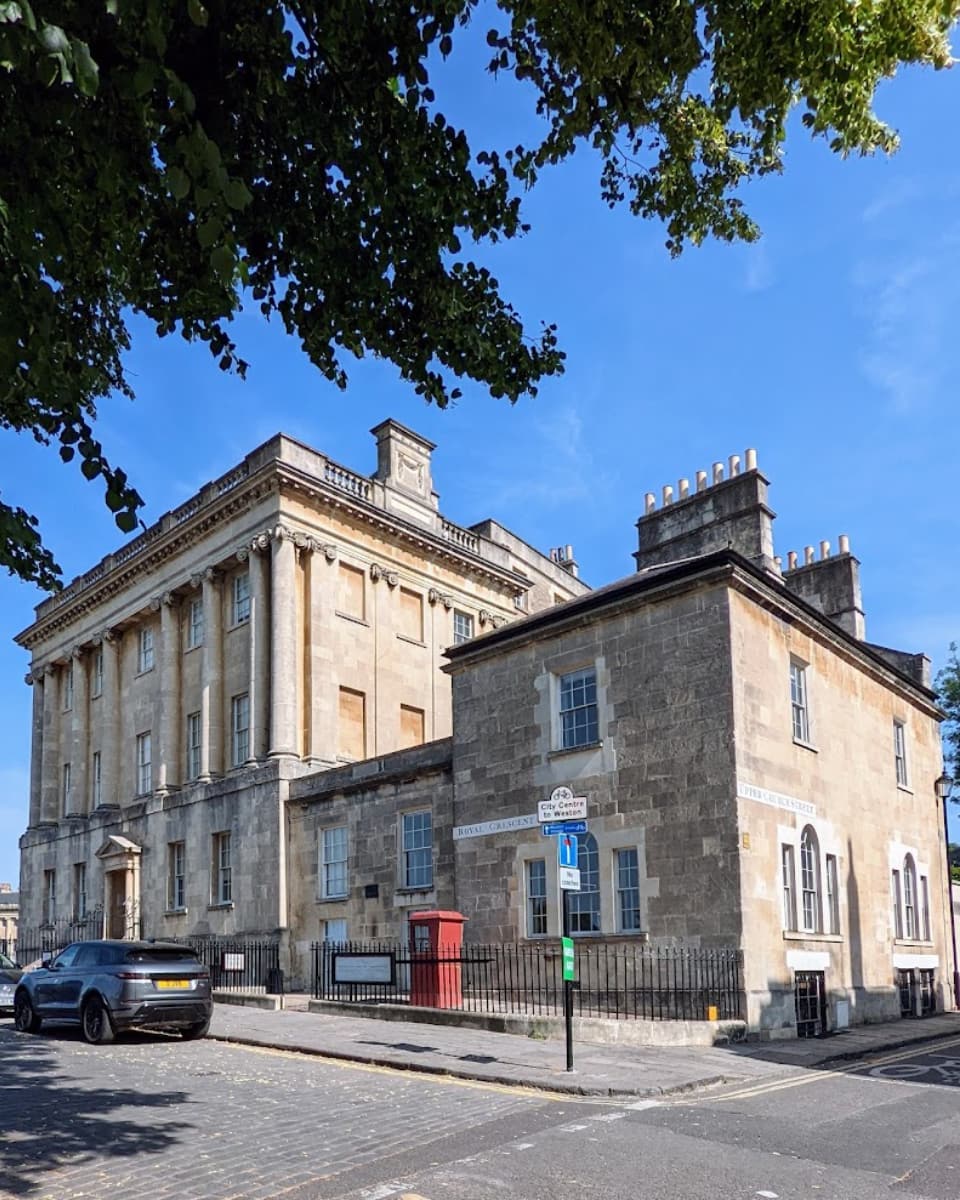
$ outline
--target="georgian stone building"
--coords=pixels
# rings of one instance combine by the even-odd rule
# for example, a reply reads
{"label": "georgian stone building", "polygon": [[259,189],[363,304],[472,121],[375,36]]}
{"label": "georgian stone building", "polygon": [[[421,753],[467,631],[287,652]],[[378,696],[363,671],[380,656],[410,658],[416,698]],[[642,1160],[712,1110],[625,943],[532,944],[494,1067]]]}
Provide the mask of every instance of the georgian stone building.
{"label": "georgian stone building", "polygon": [[[783,562],[775,556],[767,484],[750,452],[743,471],[737,458],[677,490],[665,487],[661,506],[649,494],[639,528],[636,574],[449,649],[454,719],[451,740],[295,781],[290,791],[291,925],[301,954],[326,919],[358,938],[403,935],[401,897],[464,913],[472,942],[555,938],[562,931],[556,849],[537,827],[537,802],[561,784],[588,800],[589,834],[578,839],[582,890],[571,897],[574,936],[698,947],[738,946],[745,952],[745,1011],[753,1032],[784,1036],[953,1006],[943,831],[935,792],[943,763],[927,659],[867,643],[857,563],[843,537],[836,555],[825,542]],[[342,847],[335,871],[329,850]]]}
{"label": "georgian stone building", "polygon": [[952,1006],[946,850],[935,787],[943,765],[928,659],[867,642],[857,563],[846,540],[777,558],[766,483],[752,453],[645,500],[634,574],[591,592],[577,578],[570,547],[545,558],[492,521],[463,530],[440,517],[432,489],[430,444],[390,421],[377,428],[379,470],[366,479],[281,436],[36,611],[38,620],[19,640],[33,652],[34,748],[30,825],[21,843],[24,924],[104,903],[110,933],[129,933],[137,916],[146,934],[279,932],[289,975],[305,978],[311,941],[405,937],[410,912],[429,907],[462,911],[470,942],[555,938],[561,930],[556,848],[537,828],[536,804],[560,784],[587,798],[589,833],[579,839],[581,889],[571,901],[575,937],[701,947],[737,946],[744,951],[744,1009],[753,1032],[778,1037]]}
{"label": "georgian stone building", "polygon": [[432,444],[391,420],[375,428],[378,469],[368,478],[281,434],[252,452],[244,461],[37,608],[35,622],[16,639],[32,655],[33,735],[29,827],[22,839],[22,925],[82,920],[102,906],[109,935],[268,932],[286,929],[288,896],[285,804],[291,779],[448,736],[451,730],[450,682],[440,669],[446,647],[513,619],[584,593],[569,547],[544,556],[492,520],[464,529],[441,516],[431,474]]}

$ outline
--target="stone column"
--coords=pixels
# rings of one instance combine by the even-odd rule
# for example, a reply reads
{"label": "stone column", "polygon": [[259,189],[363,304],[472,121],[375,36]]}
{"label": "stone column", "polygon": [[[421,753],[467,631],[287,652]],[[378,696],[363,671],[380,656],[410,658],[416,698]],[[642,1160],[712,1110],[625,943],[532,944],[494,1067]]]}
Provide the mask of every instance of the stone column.
{"label": "stone column", "polygon": [[42,672],[35,673],[31,671],[25,677],[25,682],[32,687],[32,721],[29,826],[34,827],[40,824],[42,819],[43,753],[44,739],[44,678]]}
{"label": "stone column", "polygon": [[119,807],[121,796],[121,715],[120,692],[120,662],[121,636],[116,630],[108,629],[102,634],[103,664],[103,688],[101,701],[103,718],[100,752],[101,756],[101,807]]}
{"label": "stone column", "polygon": [[89,720],[87,658],[83,649],[78,646],[72,650],[73,696],[71,754],[72,813],[85,813],[89,811],[88,768]]}
{"label": "stone column", "polygon": [[248,763],[254,763],[266,757],[269,745],[270,709],[270,641],[268,560],[271,542],[269,535],[261,533],[251,542],[249,560],[250,596],[249,650],[250,654],[249,676],[250,734]]}
{"label": "stone column", "polygon": [[204,616],[204,637],[202,667],[201,708],[201,748],[200,779],[205,780],[222,773],[223,767],[223,618],[220,573],[211,567],[203,572],[202,592]]}
{"label": "stone column", "polygon": [[179,599],[171,593],[165,593],[159,602],[160,613],[159,702],[159,760],[156,781],[156,790],[164,794],[179,787],[181,775],[181,674],[180,617]]}
{"label": "stone column", "polygon": [[61,770],[59,740],[60,725],[58,708],[59,702],[59,691],[56,667],[48,666],[44,669],[43,690],[43,727],[42,750],[41,824],[56,824],[59,818],[59,797],[61,778]]}
{"label": "stone column", "polygon": [[297,651],[298,628],[297,609],[296,549],[289,530],[279,525],[274,532],[271,563],[271,672],[270,705],[271,709],[270,756],[297,755],[299,742],[296,726],[298,708]]}

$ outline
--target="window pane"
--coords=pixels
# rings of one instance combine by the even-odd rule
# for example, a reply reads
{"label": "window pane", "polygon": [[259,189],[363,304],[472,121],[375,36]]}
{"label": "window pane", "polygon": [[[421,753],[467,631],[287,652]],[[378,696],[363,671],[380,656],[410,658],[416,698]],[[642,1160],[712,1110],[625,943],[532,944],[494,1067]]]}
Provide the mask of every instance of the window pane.
{"label": "window pane", "polygon": [[806,677],[806,669],[799,663],[791,662],[790,671],[793,736],[798,741],[809,742],[809,728]]}
{"label": "window pane", "polygon": [[819,932],[821,928],[821,918],[819,868],[819,849],[817,839],[812,827],[806,826],[801,836],[800,856],[801,864],[801,882],[803,925],[805,931]]}
{"label": "window pane", "polygon": [[592,744],[598,741],[598,719],[596,697],[596,679],[594,670],[581,670],[561,677],[559,682],[560,702],[560,747],[565,749]]}
{"label": "window pane", "polygon": [[459,645],[471,639],[474,633],[474,626],[473,617],[469,614],[458,610],[454,610],[454,644]]}
{"label": "window pane", "polygon": [[618,924],[620,932],[637,932],[641,930],[640,909],[639,868],[638,851],[632,848],[616,851]]}
{"label": "window pane", "polygon": [[527,937],[543,936],[547,934],[547,903],[546,864],[544,859],[530,860],[526,865],[527,927]]}
{"label": "window pane", "polygon": [[233,583],[233,623],[238,624],[249,620],[250,608],[249,573],[244,573],[235,577]]}
{"label": "window pane", "polygon": [[404,866],[404,886],[408,888],[426,889],[432,887],[432,814],[428,811],[404,814],[402,819]]}
{"label": "window pane", "polygon": [[795,885],[794,860],[794,847],[785,843],[782,847],[783,916],[783,928],[787,930],[796,930],[796,914],[794,893]]}
{"label": "window pane", "polygon": [[322,831],[321,858],[321,894],[325,897],[334,897],[348,895],[347,868],[347,826],[341,826]]}
{"label": "window pane", "polygon": [[596,841],[593,834],[576,834],[578,845],[578,858],[581,888],[579,892],[570,892],[568,898],[568,908],[571,932],[575,934],[600,932],[599,854]]}

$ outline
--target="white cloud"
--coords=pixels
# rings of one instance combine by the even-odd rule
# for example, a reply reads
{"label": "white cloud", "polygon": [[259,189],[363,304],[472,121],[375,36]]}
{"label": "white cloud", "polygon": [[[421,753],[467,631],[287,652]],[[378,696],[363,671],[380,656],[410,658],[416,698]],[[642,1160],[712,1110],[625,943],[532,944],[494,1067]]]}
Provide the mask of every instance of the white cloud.
{"label": "white cloud", "polygon": [[949,368],[949,355],[954,349],[953,319],[960,301],[960,273],[957,269],[957,229],[942,234],[937,243],[887,261],[874,260],[860,265],[853,280],[861,295],[867,333],[860,354],[861,367],[868,378],[889,397],[894,411],[905,415],[925,406],[940,388]]}
{"label": "white cloud", "polygon": [[761,242],[749,248],[747,252],[747,265],[744,280],[744,287],[749,292],[758,292],[767,290],[775,283],[775,277],[772,263],[765,243]]}
{"label": "white cloud", "polygon": [[862,220],[866,223],[875,222],[881,217],[900,208],[919,197],[922,193],[922,189],[918,181],[913,179],[899,179],[887,187],[870,202],[862,212]]}

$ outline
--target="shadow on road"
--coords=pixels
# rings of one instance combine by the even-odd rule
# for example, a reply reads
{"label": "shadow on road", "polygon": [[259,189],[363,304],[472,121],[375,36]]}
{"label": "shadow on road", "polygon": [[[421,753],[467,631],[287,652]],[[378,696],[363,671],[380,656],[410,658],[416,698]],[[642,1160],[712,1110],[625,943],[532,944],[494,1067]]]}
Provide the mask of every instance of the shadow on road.
{"label": "shadow on road", "polygon": [[[84,1071],[62,1072],[57,1043],[77,1040],[72,1031],[54,1030],[54,1038],[16,1034],[8,1022],[0,1025],[0,1130],[4,1131],[0,1151],[0,1194],[27,1197],[42,1190],[47,1194],[65,1194],[69,1176],[61,1183],[53,1175],[96,1158],[107,1168],[112,1160],[157,1153],[182,1140],[193,1127],[189,1122],[165,1120],[162,1112],[190,1103],[182,1091],[147,1092],[98,1086],[76,1086]],[[106,1050],[97,1072],[107,1073]]]}

